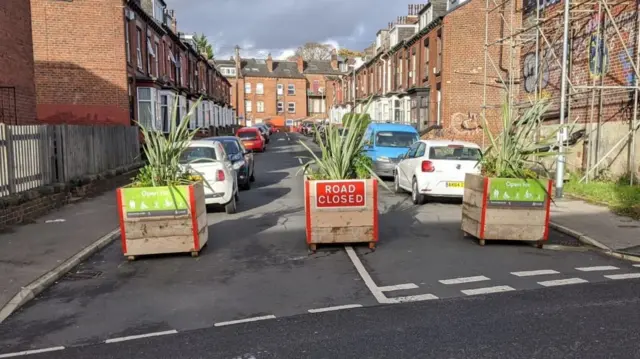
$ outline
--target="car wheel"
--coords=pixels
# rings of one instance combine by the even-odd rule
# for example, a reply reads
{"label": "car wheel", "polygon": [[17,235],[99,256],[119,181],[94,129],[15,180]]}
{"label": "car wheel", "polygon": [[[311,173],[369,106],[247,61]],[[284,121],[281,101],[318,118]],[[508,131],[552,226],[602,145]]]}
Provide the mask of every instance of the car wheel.
{"label": "car wheel", "polygon": [[225,212],[228,214],[232,214],[236,213],[237,209],[236,203],[237,199],[237,194],[235,194],[234,196],[233,194],[231,201],[225,205]]}
{"label": "car wheel", "polygon": [[244,182],[240,187],[241,190],[250,190],[251,188],[251,181],[249,180],[247,180],[245,184]]}
{"label": "car wheel", "polygon": [[250,182],[255,182],[255,176],[253,172],[252,172],[249,179]]}
{"label": "car wheel", "polygon": [[395,170],[394,172],[394,189],[396,193],[401,193],[402,191],[402,190],[399,185],[399,177],[397,172]]}
{"label": "car wheel", "polygon": [[412,184],[412,192],[411,192],[413,204],[420,205],[424,204],[425,200],[425,196],[418,191],[418,186],[416,178],[414,176]]}

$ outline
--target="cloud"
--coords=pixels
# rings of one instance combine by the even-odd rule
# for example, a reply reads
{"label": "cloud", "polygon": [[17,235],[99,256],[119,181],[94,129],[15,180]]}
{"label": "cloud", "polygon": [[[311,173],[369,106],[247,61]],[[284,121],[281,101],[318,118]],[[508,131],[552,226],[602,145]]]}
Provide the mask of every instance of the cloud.
{"label": "cloud", "polygon": [[226,58],[232,55],[236,45],[240,45],[242,56],[266,56],[269,52],[274,57],[287,57],[299,46],[307,42],[315,42],[328,43],[337,48],[342,47],[359,50],[366,48],[374,41],[376,32],[398,16],[407,15],[407,4],[426,2],[425,0],[351,0],[347,1],[339,0],[215,0],[166,0],[168,6],[176,11],[179,31],[190,33],[196,32],[205,34],[213,44],[217,58]]}

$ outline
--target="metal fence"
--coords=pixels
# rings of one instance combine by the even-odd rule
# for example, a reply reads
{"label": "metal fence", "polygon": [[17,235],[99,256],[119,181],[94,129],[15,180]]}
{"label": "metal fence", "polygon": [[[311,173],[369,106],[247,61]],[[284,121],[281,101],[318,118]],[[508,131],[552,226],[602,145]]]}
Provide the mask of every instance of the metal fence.
{"label": "metal fence", "polygon": [[86,126],[64,125],[33,125],[15,126],[0,124],[0,197],[59,182],[68,182],[81,176],[100,173],[140,161],[140,149],[138,128],[125,126]]}

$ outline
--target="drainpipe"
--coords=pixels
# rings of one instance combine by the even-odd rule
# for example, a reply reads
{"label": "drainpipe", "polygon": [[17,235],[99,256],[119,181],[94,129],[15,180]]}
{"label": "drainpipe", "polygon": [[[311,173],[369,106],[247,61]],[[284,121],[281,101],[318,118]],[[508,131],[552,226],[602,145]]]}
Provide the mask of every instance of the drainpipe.
{"label": "drainpipe", "polygon": [[[385,59],[383,54],[381,57],[381,59],[383,62],[383,95],[385,95],[387,91],[387,75],[388,70],[387,65],[388,59]],[[385,117],[383,114],[383,119],[380,120],[384,123],[384,117],[388,118],[388,112]],[[388,105],[387,110],[390,108]]]}

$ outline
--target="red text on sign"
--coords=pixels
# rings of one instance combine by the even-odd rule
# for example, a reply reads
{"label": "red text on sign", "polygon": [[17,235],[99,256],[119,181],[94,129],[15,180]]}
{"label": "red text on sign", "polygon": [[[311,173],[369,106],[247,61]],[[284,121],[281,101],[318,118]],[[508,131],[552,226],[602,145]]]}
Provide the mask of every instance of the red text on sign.
{"label": "red text on sign", "polygon": [[316,183],[316,206],[320,208],[341,207],[360,207],[365,206],[365,185],[364,181],[351,181],[337,182],[339,181],[325,182],[320,181]]}

